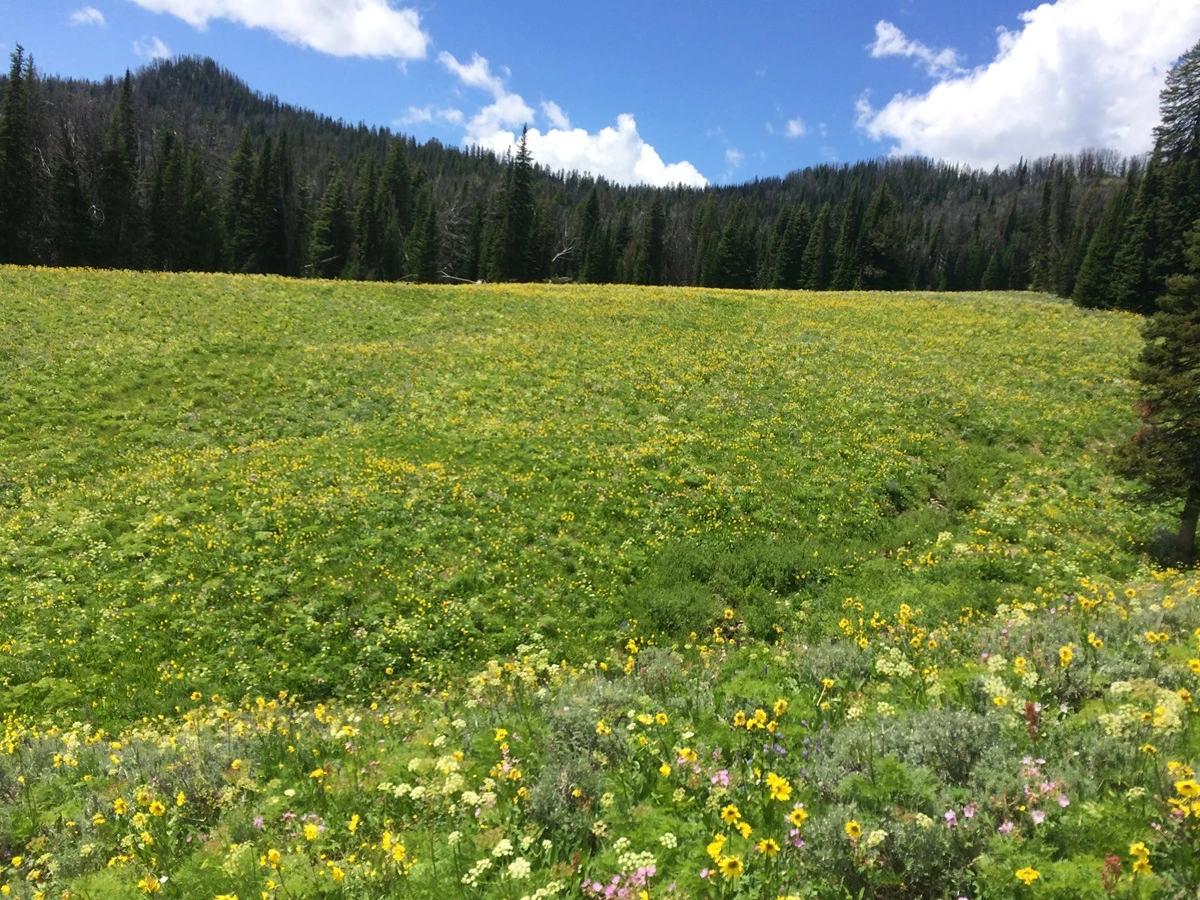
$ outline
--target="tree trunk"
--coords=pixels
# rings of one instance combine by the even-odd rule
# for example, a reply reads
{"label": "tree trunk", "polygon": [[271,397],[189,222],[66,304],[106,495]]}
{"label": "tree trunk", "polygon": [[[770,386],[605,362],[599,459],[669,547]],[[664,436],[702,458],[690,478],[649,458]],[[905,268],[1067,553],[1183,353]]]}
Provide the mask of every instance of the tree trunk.
{"label": "tree trunk", "polygon": [[1179,534],[1179,543],[1180,551],[1184,559],[1189,560],[1193,559],[1195,555],[1195,542],[1198,518],[1200,520],[1200,485],[1192,485],[1188,492],[1181,518]]}

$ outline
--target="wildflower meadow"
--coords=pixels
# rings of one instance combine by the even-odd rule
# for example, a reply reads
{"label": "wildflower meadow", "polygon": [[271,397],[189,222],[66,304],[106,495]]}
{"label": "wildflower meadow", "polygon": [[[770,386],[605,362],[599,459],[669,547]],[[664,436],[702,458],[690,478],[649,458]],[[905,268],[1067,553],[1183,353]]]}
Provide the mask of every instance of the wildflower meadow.
{"label": "wildflower meadow", "polygon": [[0,282],[0,896],[27,898],[585,898],[1194,897],[1200,888],[1200,749],[1194,694],[1200,690],[1200,577],[1163,556],[1174,510],[1142,505],[1108,467],[1109,450],[1135,427],[1128,370],[1139,349],[1137,316],[1081,310],[1038,294],[819,293],[532,285],[424,287],[223,276],[3,268]]}

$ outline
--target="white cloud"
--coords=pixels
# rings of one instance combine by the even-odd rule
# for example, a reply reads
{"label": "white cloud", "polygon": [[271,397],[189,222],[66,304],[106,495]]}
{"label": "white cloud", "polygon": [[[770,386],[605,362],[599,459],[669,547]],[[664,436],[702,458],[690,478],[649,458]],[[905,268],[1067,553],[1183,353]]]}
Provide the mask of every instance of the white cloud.
{"label": "white cloud", "polygon": [[172,54],[169,48],[161,39],[156,36],[135,40],[132,45],[133,52],[138,56],[150,61],[169,58]]}
{"label": "white cloud", "polygon": [[743,165],[745,158],[745,154],[737,148],[731,147],[726,149],[725,154],[725,159],[728,166],[732,169],[738,169]]}
{"label": "white cloud", "polygon": [[399,126],[431,123],[437,120],[454,125],[461,125],[465,118],[461,110],[454,108],[435,108],[429,104],[423,107],[409,106],[405,115],[395,120],[393,124]]}
{"label": "white cloud", "polygon": [[71,14],[69,21],[71,25],[94,25],[102,27],[106,25],[106,21],[104,16],[100,10],[89,6],[77,10]]}
{"label": "white cloud", "polygon": [[788,120],[786,133],[789,138],[797,138],[803,136],[807,133],[807,124],[800,118]]}
{"label": "white cloud", "polygon": [[998,30],[996,59],[967,73],[944,77],[925,94],[897,94],[882,109],[874,109],[865,95],[857,103],[858,127],[875,140],[891,140],[893,154],[921,154],[982,167],[1015,162],[1019,156],[1032,157],[1098,147],[1131,154],[1149,149],[1158,115],[1158,98],[1168,66],[1200,37],[1200,4],[1190,0],[1057,0],[1021,14],[1024,25],[1019,31]]}
{"label": "white cloud", "polygon": [[438,57],[439,62],[460,80],[465,85],[485,90],[500,99],[506,92],[503,80],[491,72],[488,60],[477,53],[473,54],[471,62],[466,64],[459,62],[450,52],[442,51]]}
{"label": "white cloud", "polygon": [[425,58],[430,38],[421,28],[419,15],[415,10],[394,8],[389,0],[132,0],[147,10],[175,15],[194,27],[204,29],[213,19],[225,19],[247,27],[264,29],[287,41],[335,56],[386,57],[407,60]]}
{"label": "white cloud", "polygon": [[[535,162],[554,170],[586,172],[622,184],[644,183],[656,186],[679,184],[699,187],[708,184],[703,175],[689,162],[665,163],[656,151],[639,135],[634,117],[629,114],[618,115],[616,127],[605,127],[595,134],[571,125],[563,110],[551,100],[541,103],[542,112],[551,126],[545,133],[535,127],[528,128],[527,141]],[[463,63],[444,50],[437,59],[464,85],[492,94],[493,102],[481,108],[465,124],[465,143],[478,145],[502,155],[516,148],[518,130],[533,121],[534,111],[520,95],[509,91],[501,77],[492,72],[488,60],[475,53],[469,63]]]}
{"label": "white cloud", "polygon": [[935,50],[918,41],[909,40],[900,28],[888,21],[882,20],[875,25],[876,41],[868,47],[872,57],[900,56],[914,58],[923,63],[929,75],[936,77],[962,73],[958,52],[951,48]]}
{"label": "white cloud", "polygon": [[552,101],[546,101],[541,104],[542,111],[546,118],[554,128],[561,130],[570,130],[571,126],[569,118],[564,112],[558,104]]}

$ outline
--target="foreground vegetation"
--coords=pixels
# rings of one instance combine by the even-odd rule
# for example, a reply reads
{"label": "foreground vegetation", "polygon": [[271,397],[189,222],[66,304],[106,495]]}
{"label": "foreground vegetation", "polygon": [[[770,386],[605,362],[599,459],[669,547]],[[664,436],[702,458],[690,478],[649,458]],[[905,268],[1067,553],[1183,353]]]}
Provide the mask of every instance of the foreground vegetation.
{"label": "foreground vegetation", "polygon": [[11,896],[339,897],[762,896],[1183,896],[1197,889],[1196,677],[1200,677],[1200,584],[1188,573],[1153,567],[1154,540],[1172,516],[1128,504],[1105,464],[1108,447],[1133,429],[1127,370],[1139,347],[1134,316],[1080,311],[1040,296],[742,293],[624,288],[407,288],[219,276],[162,276],[0,268],[0,373],[11,388],[0,400],[0,703],[8,712],[0,758],[0,877]]}

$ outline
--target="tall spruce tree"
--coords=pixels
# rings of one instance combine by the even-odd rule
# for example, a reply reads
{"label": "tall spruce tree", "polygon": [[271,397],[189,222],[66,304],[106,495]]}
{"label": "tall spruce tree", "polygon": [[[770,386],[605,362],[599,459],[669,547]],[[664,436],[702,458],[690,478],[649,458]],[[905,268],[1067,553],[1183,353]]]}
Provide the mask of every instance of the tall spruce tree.
{"label": "tall spruce tree", "polygon": [[876,290],[900,290],[906,287],[908,281],[904,248],[904,231],[897,204],[889,185],[885,180],[876,191],[866,215],[860,240],[859,266],[854,283],[855,289]]}
{"label": "tall spruce tree", "polygon": [[103,265],[116,268],[138,268],[142,263],[144,236],[144,215],[139,188],[139,161],[138,128],[132,97],[133,91],[131,72],[126,71],[118,100],[115,105],[101,155],[97,194],[100,216],[98,257]]}
{"label": "tall spruce tree", "polygon": [[51,189],[52,241],[54,262],[65,267],[83,265],[90,262],[92,225],[88,202],[82,183],[74,137],[64,122],[61,128],[61,150],[52,175]]}
{"label": "tall spruce tree", "polygon": [[789,209],[786,223],[776,248],[771,282],[773,287],[790,290],[801,288],[804,271],[805,255],[811,227],[807,207],[802,204]]}
{"label": "tall spruce tree", "polygon": [[186,155],[183,202],[182,267],[189,271],[216,271],[221,268],[223,255],[220,213],[215,192],[210,185],[202,153],[198,148],[192,147]]}
{"label": "tall spruce tree", "polygon": [[30,262],[34,259],[32,229],[36,202],[31,125],[31,91],[34,75],[31,62],[26,57],[22,46],[18,45],[11,55],[9,79],[4,95],[0,121],[0,262]]}
{"label": "tall spruce tree", "polygon": [[259,185],[256,181],[255,153],[250,129],[248,125],[243,130],[235,151],[230,161],[223,206],[223,221],[228,269],[234,272],[258,272],[258,255],[261,232],[261,214]]}
{"label": "tall spruce tree", "polygon": [[502,240],[497,269],[492,276],[494,280],[509,281],[525,281],[531,278],[533,267],[533,244],[536,224],[533,191],[533,162],[528,146],[527,128],[523,128],[515,156],[510,161],[505,196]]}
{"label": "tall spruce tree", "polygon": [[579,280],[585,282],[597,281],[598,265],[604,253],[601,245],[600,206],[597,185],[593,183],[581,204],[578,213],[578,229],[580,253]]}
{"label": "tall spruce tree", "polygon": [[336,160],[330,159],[331,172],[328,184],[314,222],[311,251],[311,268],[314,274],[323,278],[338,278],[347,267],[354,238],[354,233],[349,201],[341,169]]}
{"label": "tall spruce tree", "polygon": [[432,188],[427,184],[419,194],[414,213],[414,226],[409,239],[410,250],[409,259],[410,273],[413,280],[428,283],[440,281],[440,270],[439,265],[441,248],[438,215]]}
{"label": "tall spruce tree", "polygon": [[1088,308],[1107,308],[1114,305],[1113,288],[1112,284],[1114,260],[1119,246],[1127,211],[1127,201],[1130,194],[1129,188],[1122,187],[1108,204],[1092,237],[1075,281],[1072,297],[1077,305]]}
{"label": "tall spruce tree", "polygon": [[832,235],[832,207],[827,201],[820,209],[813,224],[805,251],[803,266],[803,286],[811,290],[828,290],[831,283],[834,261]]}
{"label": "tall spruce tree", "polygon": [[152,178],[149,202],[150,250],[149,267],[166,271],[174,271],[181,268],[184,254],[183,239],[184,221],[184,181],[183,156],[179,139],[171,129],[164,129],[160,134],[155,171]]}
{"label": "tall spruce tree", "polygon": [[1183,502],[1178,539],[1180,553],[1187,560],[1194,558],[1197,520],[1200,515],[1200,219],[1185,240],[1186,273],[1173,276],[1155,314],[1147,321],[1143,333],[1146,342],[1134,375],[1140,386],[1140,428],[1120,450],[1115,460],[1119,471],[1146,484],[1145,496],[1152,501]]}
{"label": "tall spruce tree", "polygon": [[834,250],[835,261],[831,287],[836,290],[848,290],[853,288],[859,273],[863,214],[858,182],[856,181],[844,206],[841,226]]}
{"label": "tall spruce tree", "polygon": [[664,239],[666,223],[665,213],[660,198],[656,195],[652,201],[649,209],[644,217],[639,237],[634,279],[637,284],[648,285],[659,285],[663,283],[664,249]]}

